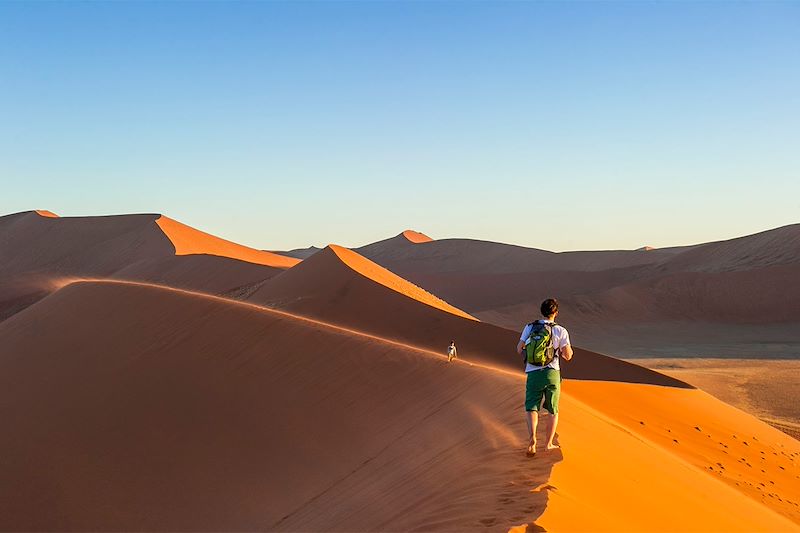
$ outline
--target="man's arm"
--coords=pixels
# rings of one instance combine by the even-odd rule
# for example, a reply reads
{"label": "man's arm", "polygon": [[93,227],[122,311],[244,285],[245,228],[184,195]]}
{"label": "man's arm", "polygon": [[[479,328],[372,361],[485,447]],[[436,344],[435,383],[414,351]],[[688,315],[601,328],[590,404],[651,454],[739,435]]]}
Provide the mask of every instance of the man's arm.
{"label": "man's arm", "polygon": [[517,353],[521,355],[522,353],[522,351],[525,345],[525,341],[520,340],[517,346]]}
{"label": "man's arm", "polygon": [[567,361],[571,360],[571,359],[573,355],[573,350],[571,346],[572,345],[567,344],[560,349],[559,352],[560,357],[564,357],[562,358]]}

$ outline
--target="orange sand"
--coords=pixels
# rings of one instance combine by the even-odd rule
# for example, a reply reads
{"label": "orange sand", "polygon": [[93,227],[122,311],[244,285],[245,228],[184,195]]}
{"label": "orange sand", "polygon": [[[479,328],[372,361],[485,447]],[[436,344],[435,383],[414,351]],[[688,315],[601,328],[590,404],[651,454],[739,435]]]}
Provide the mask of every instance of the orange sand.
{"label": "orange sand", "polygon": [[36,210],[35,212],[39,215],[43,217],[54,218],[58,218],[60,217],[56,214],[50,211],[46,210]]}
{"label": "orange sand", "polygon": [[405,230],[401,235],[411,242],[416,244],[417,243],[431,242],[433,239],[423,233],[412,230]]}
{"label": "orange sand", "polygon": [[329,248],[349,267],[358,273],[399,293],[437,309],[468,319],[478,320],[467,313],[451,305],[432,294],[400,277],[388,270],[356,253],[346,248],[330,244]]}
{"label": "orange sand", "polygon": [[279,268],[290,268],[301,261],[297,259],[269,252],[258,250],[244,246],[219,238],[186,225],[164,216],[161,216],[155,221],[174,246],[176,255],[185,255],[204,254],[227,257],[261,265]]}
{"label": "orange sand", "polygon": [[[184,291],[120,282],[72,284],[0,325],[0,410],[6,429],[0,437],[0,467],[0,528],[14,529],[486,530],[530,523],[554,531],[799,531],[795,508],[800,443],[700,392],[647,385],[566,381],[559,437],[562,450],[524,458],[521,408],[522,375],[458,362],[447,366],[441,356],[246,304]],[[735,464],[736,455],[763,464],[767,497],[749,485],[751,466]],[[113,314],[106,310],[123,301]]]}
{"label": "orange sand", "polygon": [[[563,460],[556,464],[546,487],[549,497],[547,507],[537,524],[551,531],[800,531],[800,514],[796,505],[800,491],[800,444],[772,428],[723,404],[700,391],[643,385],[595,382],[565,382],[559,434]],[[767,470],[766,474],[752,472],[756,465]],[[746,433],[748,445],[742,444]]]}

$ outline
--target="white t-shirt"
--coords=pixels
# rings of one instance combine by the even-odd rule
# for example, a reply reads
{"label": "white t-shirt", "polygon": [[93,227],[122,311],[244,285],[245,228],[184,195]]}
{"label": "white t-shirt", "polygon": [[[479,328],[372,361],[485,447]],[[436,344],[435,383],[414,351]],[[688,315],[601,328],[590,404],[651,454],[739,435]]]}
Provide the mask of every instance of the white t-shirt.
{"label": "white t-shirt", "polygon": [[[553,340],[553,347],[556,349],[554,359],[547,365],[543,367],[536,366],[526,363],[526,373],[547,368],[552,368],[556,370],[560,370],[559,357],[559,351],[564,347],[570,345],[570,341],[568,331],[560,325],[555,325],[552,330]],[[532,329],[532,324],[527,324],[521,333],[520,341],[524,341],[526,346],[530,341],[529,337]],[[542,321],[552,323],[550,320],[541,319]]]}

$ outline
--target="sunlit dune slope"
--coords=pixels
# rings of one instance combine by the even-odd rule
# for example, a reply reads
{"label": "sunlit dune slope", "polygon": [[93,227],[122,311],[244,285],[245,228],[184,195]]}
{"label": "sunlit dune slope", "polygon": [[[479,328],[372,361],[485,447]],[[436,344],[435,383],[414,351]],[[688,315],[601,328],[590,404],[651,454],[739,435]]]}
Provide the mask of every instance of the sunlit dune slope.
{"label": "sunlit dune slope", "polygon": [[174,246],[176,255],[182,255],[203,254],[221,256],[267,266],[281,268],[288,268],[298,263],[298,259],[284,256],[270,252],[255,249],[244,246],[219,238],[186,225],[164,216],[161,216],[155,221]]}
{"label": "sunlit dune slope", "polygon": [[434,240],[423,233],[408,229],[402,232],[401,236],[405,238],[412,243],[419,244],[417,243],[430,242]]}
{"label": "sunlit dune slope", "polygon": [[443,311],[465,318],[475,320],[472,316],[456,308],[432,294],[424,290],[360,255],[346,248],[330,244],[329,248],[341,261],[355,272],[410,298]]}
{"label": "sunlit dune slope", "polygon": [[[740,454],[751,462],[765,453],[778,453],[762,463],[782,500],[795,501],[798,444],[701,393],[650,385],[566,381],[559,436],[563,451],[524,457],[523,375],[455,362],[449,366],[442,357],[286,314],[205,295],[132,283],[76,282],[0,324],[0,530],[500,530],[534,521],[552,531],[797,531],[773,496],[762,499],[734,482],[747,467],[730,464]],[[708,468],[729,444],[730,479]],[[732,433],[747,432],[748,443],[734,448]]]}
{"label": "sunlit dune slope", "polygon": [[786,435],[700,391],[619,383],[566,381],[563,388],[559,437],[564,459],[556,464],[544,490],[549,495],[547,508],[536,523],[550,531],[693,531],[702,532],[757,531],[800,531],[798,505],[800,490],[800,444]]}

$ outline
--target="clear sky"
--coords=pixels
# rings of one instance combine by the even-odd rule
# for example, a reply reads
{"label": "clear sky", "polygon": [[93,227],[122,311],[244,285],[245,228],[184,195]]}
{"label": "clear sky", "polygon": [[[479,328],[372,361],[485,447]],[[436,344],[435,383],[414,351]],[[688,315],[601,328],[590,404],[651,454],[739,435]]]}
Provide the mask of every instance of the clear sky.
{"label": "clear sky", "polygon": [[204,230],[254,247],[278,249],[327,244],[360,245],[413,228],[437,238],[470,237],[556,250],[625,248],[693,243],[737,236],[800,221],[800,2],[337,2],[0,2],[0,213],[47,208],[63,216],[157,211]]}

